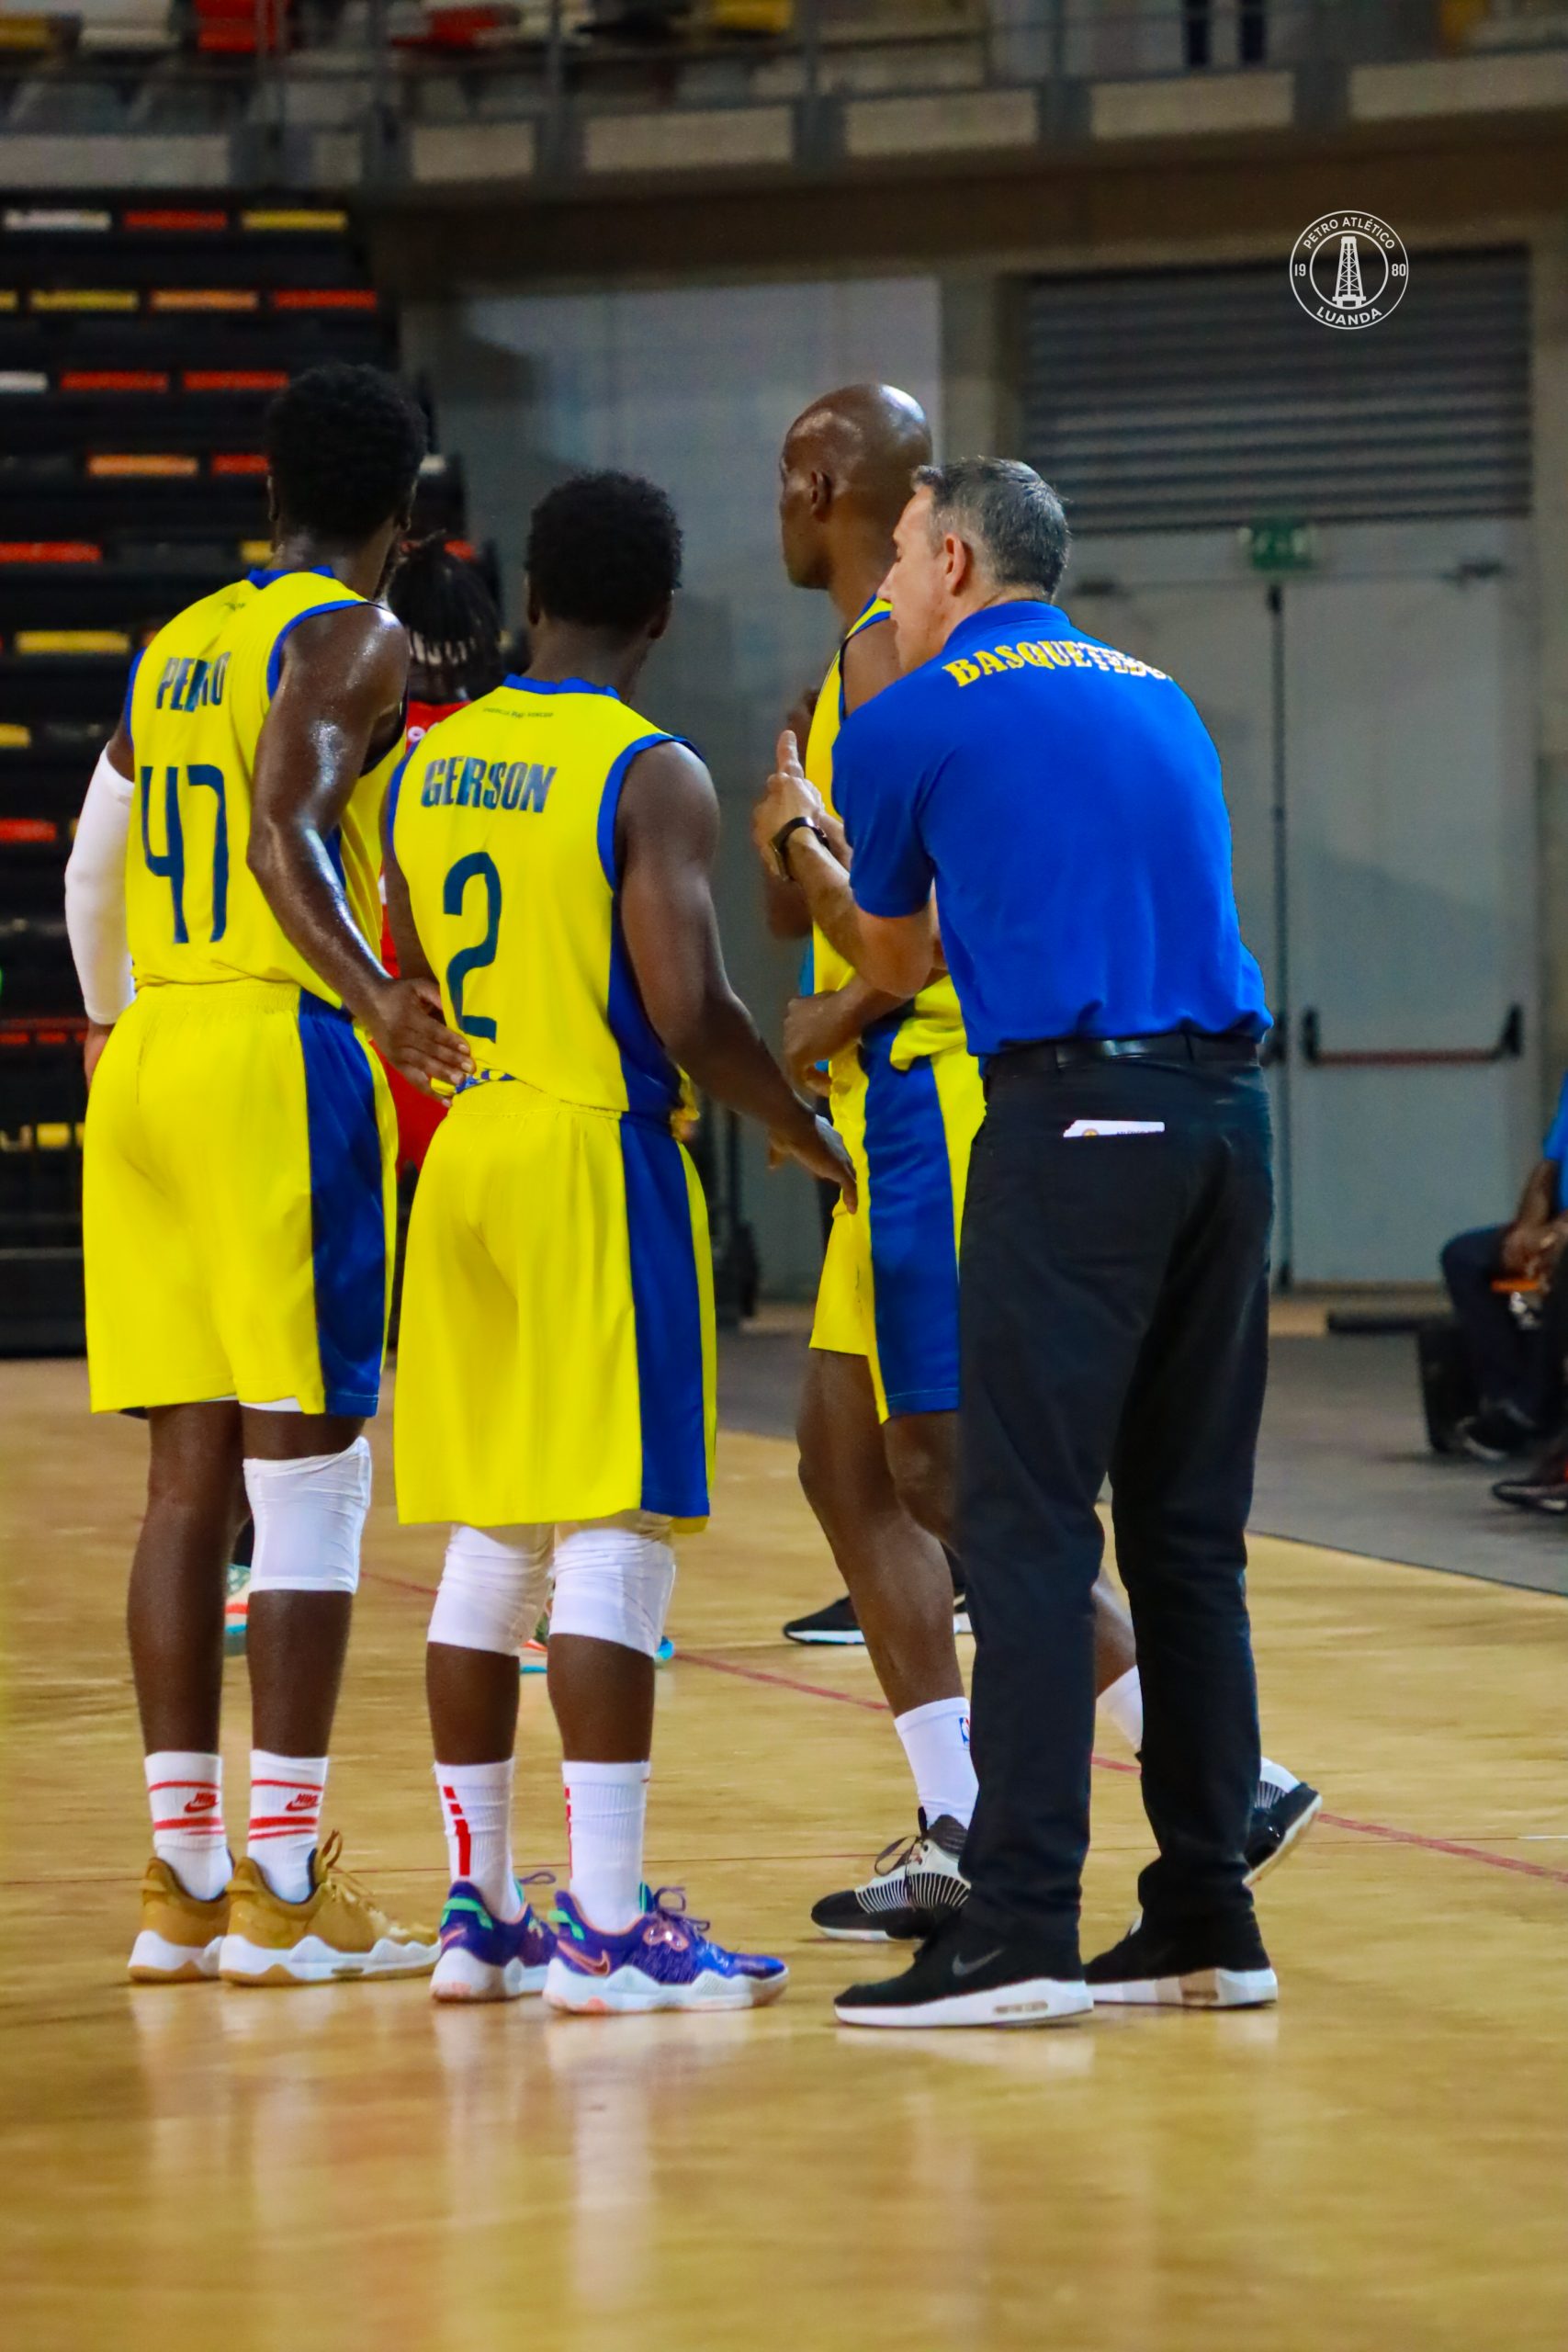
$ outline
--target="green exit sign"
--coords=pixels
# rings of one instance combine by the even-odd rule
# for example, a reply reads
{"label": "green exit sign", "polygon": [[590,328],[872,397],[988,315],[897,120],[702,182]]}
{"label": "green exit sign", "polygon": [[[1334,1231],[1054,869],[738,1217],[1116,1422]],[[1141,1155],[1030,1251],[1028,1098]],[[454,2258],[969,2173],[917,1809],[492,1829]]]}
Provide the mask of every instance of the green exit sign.
{"label": "green exit sign", "polygon": [[1240,535],[1252,568],[1266,572],[1296,571],[1311,569],[1315,560],[1314,535],[1311,524],[1290,518],[1265,518],[1245,527]]}

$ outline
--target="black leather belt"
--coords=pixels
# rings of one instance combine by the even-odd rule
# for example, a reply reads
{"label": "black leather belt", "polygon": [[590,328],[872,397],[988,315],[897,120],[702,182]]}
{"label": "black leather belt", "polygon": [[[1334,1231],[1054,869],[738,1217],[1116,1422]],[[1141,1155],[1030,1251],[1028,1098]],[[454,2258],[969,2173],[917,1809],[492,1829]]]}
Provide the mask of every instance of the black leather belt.
{"label": "black leather belt", "polygon": [[1187,1062],[1221,1067],[1256,1067],[1259,1060],[1259,1043],[1257,1039],[1234,1035],[1215,1035],[1186,1030],[1165,1034],[1119,1038],[1074,1036],[1011,1046],[988,1060],[987,1076],[992,1079],[1008,1073],[1046,1069],[1064,1070],[1090,1065],[1131,1061]]}

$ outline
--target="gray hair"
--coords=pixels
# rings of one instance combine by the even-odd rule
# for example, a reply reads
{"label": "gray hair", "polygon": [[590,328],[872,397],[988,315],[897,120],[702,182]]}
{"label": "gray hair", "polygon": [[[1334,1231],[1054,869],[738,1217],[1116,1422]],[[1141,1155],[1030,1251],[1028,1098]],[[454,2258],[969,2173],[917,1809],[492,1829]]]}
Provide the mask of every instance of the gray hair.
{"label": "gray hair", "polygon": [[1052,597],[1066,568],[1070,535],[1061,499],[1054,488],[1023,462],[994,458],[973,458],[919,469],[914,477],[915,487],[931,490],[931,524],[934,535],[952,529],[970,544],[992,583],[998,588],[1034,588],[1045,601]]}

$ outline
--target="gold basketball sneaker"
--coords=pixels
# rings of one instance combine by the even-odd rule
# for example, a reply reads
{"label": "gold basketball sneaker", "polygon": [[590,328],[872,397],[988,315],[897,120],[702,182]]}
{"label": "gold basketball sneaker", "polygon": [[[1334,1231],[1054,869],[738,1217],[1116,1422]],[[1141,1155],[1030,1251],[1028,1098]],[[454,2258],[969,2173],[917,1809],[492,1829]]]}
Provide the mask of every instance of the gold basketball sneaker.
{"label": "gold basketball sneaker", "polygon": [[313,1891],[301,1903],[288,1903],[275,1894],[253,1860],[241,1860],[229,1888],[229,1923],[219,1957],[219,1973],[229,1984],[246,1986],[302,1985],[365,1978],[430,1974],[441,1951],[435,1930],[404,1928],[383,1911],[357,1880],[338,1866],[342,1835],[333,1831],[312,1859]]}
{"label": "gold basketball sneaker", "polygon": [[210,1901],[201,1901],[189,1894],[167,1863],[155,1855],[149,1861],[141,1887],[141,1923],[129,1962],[129,1975],[134,1983],[172,1984],[216,1979],[219,1973],[220,1951],[231,1921],[228,1890]]}

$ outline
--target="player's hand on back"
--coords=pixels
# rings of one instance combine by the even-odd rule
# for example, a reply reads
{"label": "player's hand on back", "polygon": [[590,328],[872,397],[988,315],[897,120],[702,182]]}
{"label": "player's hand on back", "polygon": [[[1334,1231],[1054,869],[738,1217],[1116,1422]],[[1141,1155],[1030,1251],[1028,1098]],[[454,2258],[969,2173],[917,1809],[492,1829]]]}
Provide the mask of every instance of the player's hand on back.
{"label": "player's hand on back", "polygon": [[439,988],[431,980],[413,978],[389,979],[379,992],[364,1023],[374,1045],[402,1076],[426,1094],[435,1094],[438,1082],[454,1089],[474,1071],[473,1057],[466,1041],[444,1023]]}
{"label": "player's hand on back", "polygon": [[826,1118],[806,1112],[802,1105],[803,1116],[798,1125],[792,1124],[788,1131],[774,1131],[770,1136],[769,1165],[774,1167],[785,1159],[795,1159],[813,1176],[839,1185],[848,1207],[854,1208],[857,1199],[853,1164],[841,1138]]}

